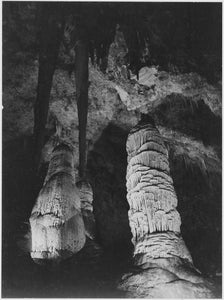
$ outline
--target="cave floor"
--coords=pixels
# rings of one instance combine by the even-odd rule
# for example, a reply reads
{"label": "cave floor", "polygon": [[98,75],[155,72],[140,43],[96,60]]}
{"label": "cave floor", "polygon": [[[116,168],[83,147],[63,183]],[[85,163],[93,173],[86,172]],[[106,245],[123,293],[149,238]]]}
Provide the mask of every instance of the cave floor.
{"label": "cave floor", "polygon": [[68,297],[83,298],[99,298],[104,297],[113,298],[122,297],[121,293],[117,291],[115,286],[116,280],[121,272],[121,266],[118,261],[115,262],[111,257],[103,258],[97,263],[91,263],[91,261],[78,261],[73,258],[69,261],[65,262],[58,266],[53,268],[45,267],[37,265],[28,256],[14,256],[11,250],[11,255],[8,255],[8,260],[4,259],[3,268],[3,275],[2,297],[13,298],[11,297],[22,298],[26,297],[49,298],[54,298],[58,297],[63,298]]}

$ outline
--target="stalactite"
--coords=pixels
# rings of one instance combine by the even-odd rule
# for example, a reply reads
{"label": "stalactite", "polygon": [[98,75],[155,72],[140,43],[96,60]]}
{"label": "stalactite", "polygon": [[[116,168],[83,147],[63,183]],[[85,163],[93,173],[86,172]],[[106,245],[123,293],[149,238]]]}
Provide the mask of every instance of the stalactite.
{"label": "stalactite", "polygon": [[63,28],[64,24],[62,16],[62,8],[60,4],[56,6],[54,13],[49,5],[45,6],[41,6],[40,36],[39,67],[38,77],[37,96],[34,108],[34,155],[35,169],[39,167],[41,156],[42,148],[44,144],[45,128],[47,120],[49,105],[50,94],[51,90],[53,77],[56,66],[60,43],[62,38]]}
{"label": "stalactite", "polygon": [[85,231],[84,224],[81,212],[81,202],[75,183],[73,163],[73,153],[69,146],[63,144],[56,147],[53,152],[48,171],[43,187],[40,192],[32,211],[30,220],[32,239],[32,244],[31,257],[38,263],[49,261],[59,261],[72,255],[80,250],[85,245]]}
{"label": "stalactite", "polygon": [[76,44],[75,65],[76,90],[77,100],[78,111],[79,127],[79,172],[80,178],[85,178],[86,166],[87,162],[86,131],[87,122],[88,108],[88,84],[89,86],[88,79],[89,74],[88,67],[89,58],[88,51],[88,41],[86,40],[85,33],[78,39]]}

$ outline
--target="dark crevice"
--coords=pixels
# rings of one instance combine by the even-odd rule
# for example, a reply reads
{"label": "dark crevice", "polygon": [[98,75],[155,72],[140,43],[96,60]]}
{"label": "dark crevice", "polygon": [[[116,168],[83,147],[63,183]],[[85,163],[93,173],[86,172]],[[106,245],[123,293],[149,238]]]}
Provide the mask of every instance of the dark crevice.
{"label": "dark crevice", "polygon": [[[183,99],[175,97],[169,96],[169,100],[165,102],[158,107],[155,112],[155,117],[157,125],[162,125],[169,129],[176,130],[194,138],[197,140],[201,140],[205,145],[213,145],[221,148],[221,141],[222,123],[221,118],[214,115],[211,111],[209,107],[205,104],[203,100],[199,101],[196,106],[192,100],[185,100],[186,104],[183,106]],[[192,102],[194,109],[191,108],[190,102]],[[171,106],[169,102],[173,102]]]}

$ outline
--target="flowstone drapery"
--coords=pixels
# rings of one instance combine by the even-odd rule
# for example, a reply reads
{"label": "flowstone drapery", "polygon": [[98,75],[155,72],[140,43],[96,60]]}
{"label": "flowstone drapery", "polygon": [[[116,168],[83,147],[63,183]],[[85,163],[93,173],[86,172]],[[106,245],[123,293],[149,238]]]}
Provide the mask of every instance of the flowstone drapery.
{"label": "flowstone drapery", "polygon": [[55,261],[57,262],[70,256],[76,253],[83,248],[86,239],[85,234],[85,229],[81,211],[81,201],[75,182],[73,162],[73,153],[69,146],[62,144],[54,149],[50,162],[48,172],[43,187],[40,192],[32,211],[30,219],[32,242],[31,257],[38,263],[49,261]]}
{"label": "flowstone drapery", "polygon": [[169,169],[168,152],[161,136],[154,124],[153,120],[149,119],[140,122],[136,127],[131,130],[127,140],[128,165],[127,170],[127,197],[130,207],[128,215],[132,234],[132,242],[134,245],[133,259],[134,257],[135,270],[128,274],[124,275],[119,285],[119,289],[124,290],[127,297],[178,298],[209,298],[213,296],[211,283],[202,278],[199,273],[194,267],[191,256],[181,236],[180,229],[181,221],[180,216],[177,210],[177,199]]}

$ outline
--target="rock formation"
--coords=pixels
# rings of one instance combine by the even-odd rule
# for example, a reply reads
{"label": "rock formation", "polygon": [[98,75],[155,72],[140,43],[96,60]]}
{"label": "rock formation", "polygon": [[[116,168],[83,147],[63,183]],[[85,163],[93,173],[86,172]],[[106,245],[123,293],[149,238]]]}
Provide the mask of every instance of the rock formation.
{"label": "rock formation", "polygon": [[87,263],[93,264],[99,262],[100,259],[103,252],[101,245],[98,242],[96,238],[96,228],[95,217],[93,211],[93,191],[91,186],[89,182],[85,179],[86,180],[78,180],[76,184],[79,194],[81,202],[81,211],[85,227],[86,241],[85,246],[82,252],[84,259]]}
{"label": "rock formation", "polygon": [[[8,2],[3,4],[3,107],[3,178],[2,193],[3,283],[2,292],[4,297],[113,297],[115,290],[114,280],[126,270],[132,249],[128,213],[129,206],[126,197],[126,158],[125,143],[128,133],[139,122],[141,113],[152,114],[163,141],[154,127],[144,129],[154,140],[139,146],[144,154],[130,155],[128,189],[131,208],[129,216],[133,234],[134,256],[135,264],[130,273],[123,278],[120,287],[131,297],[174,297],[207,297],[211,296],[210,285],[205,293],[205,282],[194,267],[199,268],[203,275],[221,283],[222,271],[221,263],[222,259],[221,150],[222,82],[221,29],[222,11],[220,3],[196,4],[192,3],[178,4],[135,3],[131,4],[119,3],[98,4],[62,3],[66,11],[58,10],[66,22],[69,15],[87,23],[90,33],[90,52],[88,90],[88,116],[86,132],[87,156],[88,162],[86,175],[94,193],[93,210],[91,187],[83,181],[78,182],[76,174],[79,167],[79,132],[80,128],[77,103],[79,93],[74,68],[76,58],[62,44],[58,50],[58,38],[51,43],[50,32],[41,20],[46,14],[46,6],[35,2]],[[60,264],[59,272],[48,273],[49,268],[39,268],[29,258],[31,237],[27,222],[36,198],[36,188],[42,180],[35,175],[32,165],[34,115],[33,110],[37,96],[38,75],[41,67],[38,58],[41,50],[39,36],[47,37],[46,44],[53,50],[46,54],[51,59],[45,64],[55,65],[49,102],[49,110],[41,158],[44,166],[51,165],[30,220],[32,231],[32,257],[38,262],[64,259],[75,252],[75,257]],[[105,251],[102,259],[95,247],[95,237],[93,211],[96,222],[96,237]],[[53,72],[41,70],[44,89],[49,91],[49,85],[44,78]],[[21,251],[16,245],[25,234],[25,248]],[[64,234],[63,230],[67,225],[73,238]],[[47,7],[55,16],[56,3]],[[45,96],[38,99],[46,107],[48,101]],[[55,161],[56,152],[67,158]],[[46,18],[46,23],[54,25],[55,17],[51,19]],[[44,14],[39,14],[39,6],[43,6]],[[57,62],[54,58],[57,48],[59,53]],[[74,49],[75,44],[72,39],[69,47]],[[141,167],[141,156],[147,162]],[[56,32],[63,31],[63,26],[58,26]],[[72,145],[72,152],[63,144]],[[169,165],[167,159],[167,154],[164,143],[169,153]],[[182,220],[180,236],[180,215]],[[86,238],[85,246],[77,253],[84,243]],[[41,28],[37,27],[40,18]],[[55,149],[58,142],[62,145]],[[40,121],[45,116],[40,114]]]}
{"label": "rock formation", "polygon": [[124,276],[119,286],[120,289],[126,291],[128,297],[177,298],[208,298],[213,297],[211,284],[203,279],[200,274],[194,267],[191,256],[181,236],[180,229],[181,221],[180,216],[177,210],[177,199],[169,169],[168,153],[162,138],[159,132],[151,120],[142,119],[140,123],[130,131],[127,141],[128,164],[127,171],[127,199],[130,205],[129,214],[129,222],[133,236],[132,241],[134,245],[134,262],[136,270]]}
{"label": "rock formation", "polygon": [[93,212],[93,204],[92,206],[93,198],[93,193],[91,185],[86,181],[78,181],[77,184],[76,183],[78,189],[81,201],[81,210],[85,226],[86,236],[93,240],[95,236],[95,220]]}
{"label": "rock formation", "polygon": [[75,183],[73,162],[73,153],[69,146],[62,144],[54,149],[50,162],[48,172],[43,187],[40,192],[31,214],[30,221],[32,237],[32,245],[31,256],[35,262],[53,261],[57,262],[72,255],[82,249],[85,243],[85,231],[84,224],[81,212],[81,201]]}
{"label": "rock formation", "polygon": [[157,67],[151,66],[153,67],[144,67],[139,70],[139,80],[134,75],[131,82],[123,84],[120,80],[115,87],[123,103],[127,106],[128,110],[138,110],[143,113],[150,112],[161,104],[169,95],[180,95],[184,98],[193,100],[196,104],[202,99],[214,114],[221,117],[222,100],[221,88],[220,84],[214,85],[209,84],[205,79],[196,73],[172,75],[164,71],[159,71]]}

